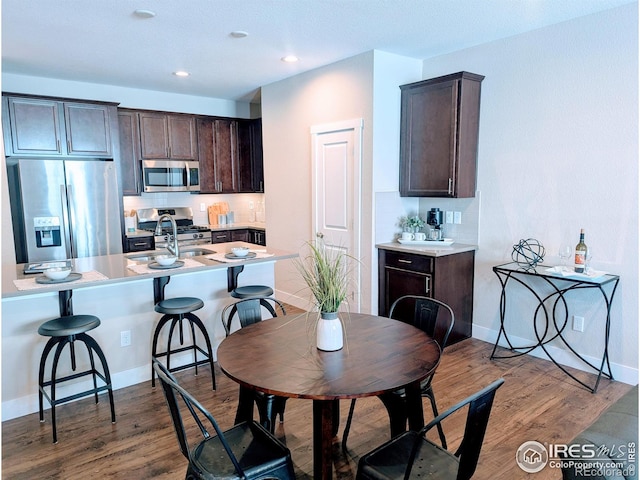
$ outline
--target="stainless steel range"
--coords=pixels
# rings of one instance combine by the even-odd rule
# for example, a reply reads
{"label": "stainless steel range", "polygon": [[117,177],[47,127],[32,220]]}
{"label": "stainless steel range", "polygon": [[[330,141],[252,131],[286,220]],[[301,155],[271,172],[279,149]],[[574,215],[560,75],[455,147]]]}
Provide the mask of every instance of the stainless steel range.
{"label": "stainless steel range", "polygon": [[[210,244],[212,238],[210,229],[206,226],[197,226],[193,224],[193,213],[191,208],[187,207],[171,207],[167,208],[162,208],[140,209],[137,211],[138,217],[138,228],[146,231],[155,232],[158,221],[163,215],[169,215],[175,220],[177,227],[177,240],[179,246]],[[173,241],[172,228],[170,221],[162,221],[162,235],[154,235],[156,249],[167,248],[168,243]]]}

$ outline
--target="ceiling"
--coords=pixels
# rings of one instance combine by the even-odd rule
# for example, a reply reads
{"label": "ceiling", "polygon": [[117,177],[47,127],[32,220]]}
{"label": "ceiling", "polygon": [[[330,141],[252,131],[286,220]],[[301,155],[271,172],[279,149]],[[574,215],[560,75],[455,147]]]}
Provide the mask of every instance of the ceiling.
{"label": "ceiling", "polygon": [[[243,101],[258,99],[261,86],[374,49],[414,58],[423,59],[474,46],[633,2],[629,0],[101,0],[2,0],[2,72]],[[156,17],[144,19],[133,14],[137,8],[155,11]],[[292,53],[301,59],[296,63],[283,63],[280,58]],[[191,75],[183,79],[172,74],[177,70],[187,70]],[[249,36],[234,39],[232,31],[245,31]]]}

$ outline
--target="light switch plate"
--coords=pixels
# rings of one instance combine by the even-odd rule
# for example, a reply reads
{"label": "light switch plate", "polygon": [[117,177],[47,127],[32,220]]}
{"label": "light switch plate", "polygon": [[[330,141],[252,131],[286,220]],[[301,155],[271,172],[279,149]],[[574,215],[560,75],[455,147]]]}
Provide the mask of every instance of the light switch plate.
{"label": "light switch plate", "polygon": [[445,222],[446,224],[450,224],[453,223],[453,212],[451,211],[446,211],[445,214]]}
{"label": "light switch plate", "polygon": [[461,224],[461,220],[462,216],[460,211],[455,211],[453,217],[453,223],[456,224]]}

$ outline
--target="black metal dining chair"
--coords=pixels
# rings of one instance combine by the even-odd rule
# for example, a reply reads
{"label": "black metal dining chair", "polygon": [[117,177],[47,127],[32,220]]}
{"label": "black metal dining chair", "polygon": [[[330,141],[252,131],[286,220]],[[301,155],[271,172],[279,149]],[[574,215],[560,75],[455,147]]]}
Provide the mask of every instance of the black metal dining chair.
{"label": "black metal dining chair", "polygon": [[[243,328],[263,320],[263,314],[268,317],[278,317],[278,312],[282,315],[286,315],[284,304],[273,297],[255,297],[244,299],[231,304],[224,308],[221,315],[221,320],[227,336],[235,329]],[[275,431],[275,423],[278,416],[280,417],[280,422],[284,422],[284,412],[287,398],[252,390],[251,394],[257,406],[260,417],[260,423],[272,433]],[[236,422],[245,417],[242,410],[250,406],[243,405],[243,395],[240,395],[240,400],[236,417]],[[249,407],[253,410],[253,404]]]}
{"label": "black metal dining chair", "polygon": [[[153,358],[153,368],[161,383],[182,453],[189,461],[185,479],[257,479],[270,478],[295,480],[295,474],[289,449],[257,422],[243,422],[223,432],[210,412],[182,387],[164,365]],[[198,427],[203,438],[197,443],[190,445],[187,432],[193,432],[192,428],[186,429],[181,412],[185,413],[184,417],[188,418],[187,410]],[[210,433],[207,428],[207,421],[215,431]]]}
{"label": "black metal dining chair", "polygon": [[[446,346],[455,322],[455,316],[453,310],[446,303],[430,297],[411,295],[405,295],[393,302],[389,312],[389,317],[398,320],[411,324],[420,329],[436,341],[443,351]],[[385,405],[390,405],[398,411],[407,411],[402,405],[406,396],[404,388],[390,393],[379,396]],[[434,417],[438,417],[438,410],[432,386],[433,373],[421,383],[421,396],[429,399]],[[352,399],[342,439],[342,447],[345,451],[355,408],[356,399]],[[443,448],[447,448],[446,438],[441,425],[436,425]]]}
{"label": "black metal dining chair", "polygon": [[[501,378],[476,393],[450,408],[430,422],[418,432],[408,431],[399,435],[360,458],[357,471],[356,480],[380,480],[426,478],[436,478],[442,480],[466,480],[471,479],[476,469],[496,391],[505,381]],[[446,418],[464,408],[468,406],[467,417],[462,441],[456,451],[452,453],[430,441],[425,436],[430,429],[440,424]]]}

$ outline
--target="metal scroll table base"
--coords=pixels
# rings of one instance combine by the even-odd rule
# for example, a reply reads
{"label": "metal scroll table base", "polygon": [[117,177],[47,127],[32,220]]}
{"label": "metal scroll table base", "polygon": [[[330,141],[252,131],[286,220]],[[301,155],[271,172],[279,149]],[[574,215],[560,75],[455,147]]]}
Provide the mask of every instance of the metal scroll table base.
{"label": "metal scroll table base", "polygon": [[[542,349],[547,357],[565,374],[591,392],[595,394],[602,377],[613,380],[608,352],[610,329],[610,313],[613,298],[619,282],[619,275],[608,275],[598,280],[585,280],[551,275],[537,272],[550,267],[540,265],[535,269],[525,270],[517,267],[517,263],[492,267],[500,281],[502,289],[500,299],[500,329],[490,359],[508,359],[528,354],[538,347]],[[563,334],[569,322],[569,311],[565,294],[584,289],[595,289],[600,292],[605,303],[606,313],[603,354],[600,365],[595,365],[578,353]],[[505,326],[507,286],[510,280],[523,286],[539,301],[533,316],[533,326],[537,342],[529,345],[515,346],[509,338]],[[556,360],[547,345],[556,339],[562,342],[575,357],[590,369],[598,374],[594,384],[590,385],[578,378]],[[541,294],[526,280],[536,277],[551,287],[551,293]],[[511,354],[496,355],[502,336],[507,344]],[[542,311],[544,322],[537,322]],[[610,294],[605,290],[605,286],[610,287]]]}

